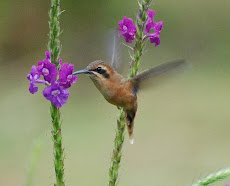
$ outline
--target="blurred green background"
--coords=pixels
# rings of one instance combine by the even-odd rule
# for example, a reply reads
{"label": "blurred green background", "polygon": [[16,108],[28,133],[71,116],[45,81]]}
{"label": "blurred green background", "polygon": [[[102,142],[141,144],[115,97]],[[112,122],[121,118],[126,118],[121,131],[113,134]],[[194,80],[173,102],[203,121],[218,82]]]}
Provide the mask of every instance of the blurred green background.
{"label": "blurred green background", "polygon": [[[135,123],[135,145],[130,145],[127,139],[127,134],[123,150],[122,165],[120,169],[119,186],[143,186],[147,185],[170,186],[187,185],[211,172],[230,165],[230,150],[229,146],[230,138],[230,101],[229,97],[230,87],[230,39],[229,35],[230,25],[230,0],[201,0],[186,1],[180,0],[153,1],[151,8],[156,11],[156,21],[165,21],[161,36],[161,45],[156,48],[152,45],[148,45],[148,51],[143,55],[141,69],[143,70],[165,61],[182,57],[187,59],[192,65],[191,69],[172,80],[159,86],[153,87],[139,94],[139,108]],[[30,71],[31,66],[44,58],[48,39],[48,12],[51,2],[44,0],[0,0],[0,78],[1,87],[0,96],[0,185],[7,186],[17,186],[25,183],[29,161],[32,152],[34,140],[40,136],[44,141],[40,159],[35,173],[34,186],[52,185],[55,179],[53,167],[53,161],[51,133],[51,121],[49,113],[49,102],[45,100],[41,93],[42,86],[37,94],[31,95],[28,91],[28,83],[26,76]],[[97,186],[107,184],[109,163],[112,150],[118,112],[117,108],[107,103],[87,76],[79,76],[79,80],[70,90],[71,94],[68,103],[62,109],[64,147],[66,156],[65,167],[66,185]],[[107,45],[107,33],[112,29],[117,28],[117,23],[125,16],[135,18],[138,9],[137,1],[125,0],[104,0],[90,1],[67,0],[62,2],[62,7],[65,11],[61,19],[61,26],[64,31],[61,37],[63,47],[61,56],[63,60],[74,64],[77,70],[84,68],[90,62],[99,59],[108,60]],[[124,73],[128,71],[129,56],[127,48],[123,48],[122,63],[126,63]],[[229,179],[215,185],[222,185],[230,182]]]}

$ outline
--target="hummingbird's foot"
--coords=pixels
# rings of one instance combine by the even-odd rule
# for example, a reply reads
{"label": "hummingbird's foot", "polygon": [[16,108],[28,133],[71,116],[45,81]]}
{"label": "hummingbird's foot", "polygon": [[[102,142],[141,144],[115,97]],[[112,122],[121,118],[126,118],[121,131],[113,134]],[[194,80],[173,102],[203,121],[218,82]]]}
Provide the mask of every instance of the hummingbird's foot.
{"label": "hummingbird's foot", "polygon": [[122,108],[118,106],[116,107],[120,110]]}

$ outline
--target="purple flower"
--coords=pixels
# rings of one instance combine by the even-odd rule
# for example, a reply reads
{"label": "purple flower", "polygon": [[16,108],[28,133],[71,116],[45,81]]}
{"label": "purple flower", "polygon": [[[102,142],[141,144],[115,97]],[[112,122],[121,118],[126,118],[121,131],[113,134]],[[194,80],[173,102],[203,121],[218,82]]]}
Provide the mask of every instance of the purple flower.
{"label": "purple flower", "polygon": [[33,94],[37,92],[38,90],[38,88],[36,84],[34,83],[40,83],[44,84],[47,83],[43,80],[38,79],[40,78],[40,74],[37,70],[37,68],[34,64],[31,69],[31,73],[27,75],[27,78],[30,82],[29,91]]}
{"label": "purple flower", "polygon": [[159,35],[158,33],[151,33],[153,34],[149,34],[146,36],[150,38],[150,42],[153,43],[155,43],[155,47],[159,45],[160,44],[160,40]]}
{"label": "purple flower", "polygon": [[59,63],[61,67],[62,65],[62,60],[60,56],[59,58]]}
{"label": "purple flower", "polygon": [[128,43],[132,43],[133,39],[134,41],[136,31],[136,27],[133,23],[133,20],[130,18],[124,17],[123,20],[119,21],[118,25],[119,25],[120,28],[117,30],[120,32],[118,36],[120,36],[118,37],[122,36],[124,37],[126,42]]}
{"label": "purple flower", "polygon": [[44,76],[44,78],[47,82],[52,83],[56,80],[57,74],[57,72],[55,64],[51,63],[49,60],[45,59],[46,60],[40,61],[39,60],[38,65],[37,69],[40,74]]}
{"label": "purple flower", "polygon": [[[155,47],[159,45],[160,43],[160,33],[162,29],[164,23],[163,21],[159,22],[154,22],[153,17],[154,19],[155,13],[153,10],[149,10],[147,11],[148,17],[148,21],[147,19],[145,31],[147,33],[147,37],[149,37],[151,43],[155,43]],[[151,30],[155,31],[152,34],[151,32],[150,34]]]}
{"label": "purple flower", "polygon": [[43,90],[43,94],[46,99],[52,102],[55,106],[59,108],[67,102],[69,95],[69,90],[67,89],[62,88],[56,80],[52,85],[47,87]]}
{"label": "purple flower", "polygon": [[[62,59],[59,57],[60,68],[58,73],[55,64],[51,63],[51,56],[49,51],[46,51],[46,57],[43,61],[39,61],[37,66],[33,65],[31,69],[31,73],[27,75],[27,78],[30,82],[29,91],[33,94],[37,92],[38,90],[36,83],[40,83],[48,85],[48,87],[44,88],[43,93],[44,97],[48,100],[52,102],[55,106],[59,108],[63,106],[67,101],[69,96],[69,91],[67,88],[71,87],[71,83],[76,83],[77,77],[72,75],[74,69],[74,65],[66,63],[62,64]],[[44,80],[40,80],[41,74],[44,78]]]}
{"label": "purple flower", "polygon": [[61,64],[61,67],[59,71],[59,81],[58,79],[60,86],[64,86],[62,87],[67,88],[71,87],[72,82],[73,83],[76,83],[77,77],[78,76],[73,76],[72,74],[74,69],[74,65],[66,63],[65,62],[62,66]]}
{"label": "purple flower", "polygon": [[162,29],[164,22],[162,21],[158,22],[155,22],[154,28],[155,32],[159,32],[159,34]]}
{"label": "purple flower", "polygon": [[147,12],[148,16],[148,18],[146,24],[145,32],[148,33],[149,33],[152,28],[153,28],[155,23],[154,23],[153,19],[155,15],[155,12],[154,11],[149,9]]}
{"label": "purple flower", "polygon": [[35,93],[38,91],[38,86],[34,83],[31,82],[29,88],[30,93],[34,94]]}
{"label": "purple flower", "polygon": [[51,59],[50,55],[50,51],[46,51],[45,53],[46,57],[47,58],[45,59],[50,61]]}

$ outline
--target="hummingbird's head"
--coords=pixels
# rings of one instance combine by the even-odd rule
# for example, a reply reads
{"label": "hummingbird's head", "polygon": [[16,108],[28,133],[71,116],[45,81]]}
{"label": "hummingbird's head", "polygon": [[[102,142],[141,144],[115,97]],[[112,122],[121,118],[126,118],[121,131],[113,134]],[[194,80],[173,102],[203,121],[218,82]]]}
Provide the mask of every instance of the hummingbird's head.
{"label": "hummingbird's head", "polygon": [[115,87],[113,86],[116,86],[115,82],[118,83],[119,83],[122,78],[122,76],[118,73],[108,64],[102,61],[98,60],[89,64],[86,69],[78,71],[73,73],[73,75],[80,74],[87,74],[91,79],[95,85],[100,91],[103,95],[104,97],[108,98],[108,97],[110,94],[111,89]]}
{"label": "hummingbird's head", "polygon": [[73,73],[73,75],[80,74],[88,74],[89,76],[92,80],[101,81],[108,79],[114,74],[114,71],[112,67],[104,62],[99,60],[98,60],[89,64],[86,69],[78,71]]}

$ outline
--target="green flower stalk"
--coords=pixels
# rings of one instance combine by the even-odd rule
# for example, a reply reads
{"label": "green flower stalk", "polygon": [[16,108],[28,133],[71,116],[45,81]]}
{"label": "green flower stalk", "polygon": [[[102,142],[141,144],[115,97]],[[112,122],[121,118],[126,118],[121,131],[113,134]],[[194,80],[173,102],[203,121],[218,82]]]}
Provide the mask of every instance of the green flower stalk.
{"label": "green flower stalk", "polygon": [[114,148],[111,160],[111,165],[109,171],[109,186],[115,186],[117,182],[118,174],[118,170],[120,166],[120,163],[122,154],[121,149],[122,151],[122,146],[124,141],[125,129],[125,118],[123,109],[121,109],[120,112],[117,122],[117,124],[116,135],[114,143]]}
{"label": "green flower stalk", "polygon": [[60,7],[60,0],[51,0],[51,8],[49,12],[49,30],[50,28],[49,34],[49,38],[48,49],[50,52],[51,62],[55,64],[57,67],[59,64],[59,59],[61,48],[59,37],[61,33],[60,30],[60,21],[59,23],[61,12],[62,14]]}
{"label": "green flower stalk", "polygon": [[219,170],[218,172],[212,173],[210,174],[206,177],[197,181],[197,182],[191,185],[192,186],[205,186],[209,185],[218,181],[220,181],[228,177],[229,175],[230,177],[230,168],[226,168],[226,169]]}
{"label": "green flower stalk", "polygon": [[62,144],[61,116],[60,112],[60,108],[65,104],[66,104],[69,97],[69,89],[74,82],[75,84],[78,76],[73,76],[74,65],[66,62],[62,64],[62,60],[60,56],[61,46],[59,38],[60,34],[60,23],[59,21],[61,13],[60,4],[60,0],[51,0],[51,8],[49,12],[49,34],[48,51],[46,51],[46,58],[35,65],[32,66],[30,74],[27,75],[27,79],[30,81],[29,90],[30,94],[34,94],[39,91],[37,84],[42,84],[46,85],[42,92],[44,97],[51,102],[51,106],[50,111],[53,125],[52,134],[52,138],[54,145],[54,164],[56,179],[56,186],[64,186],[64,154]]}
{"label": "green flower stalk", "polygon": [[[119,22],[119,26],[123,26],[122,28],[129,29],[134,32],[135,32],[135,43],[133,50],[133,54],[131,56],[132,61],[131,62],[130,71],[128,77],[129,78],[130,78],[134,77],[137,73],[139,68],[140,60],[141,57],[145,46],[145,39],[146,37],[144,33],[146,27],[146,22],[148,18],[147,12],[151,2],[151,0],[143,0],[141,4],[140,3],[140,7],[136,22],[137,22],[137,30],[130,20],[125,17],[123,22]],[[109,171],[109,181],[108,185],[113,186],[117,185],[118,173],[118,172],[120,165],[122,154],[122,148],[124,140],[125,128],[125,122],[126,124],[125,115],[123,109],[121,109],[120,112],[117,122],[116,137],[115,135],[114,147],[111,160],[111,165]],[[134,38],[134,36],[132,35],[125,35],[128,33],[123,33],[125,34],[119,34],[120,36],[124,36],[126,40],[126,42],[131,43]],[[124,22],[128,22],[128,23],[125,27],[121,24],[125,24]],[[120,29],[120,32],[124,30]]]}
{"label": "green flower stalk", "polygon": [[[60,120],[61,116],[60,109],[56,107],[52,102],[51,104],[50,110],[52,121],[53,126],[52,133],[52,137],[54,145],[54,166],[56,178],[56,186],[63,186],[65,185],[64,180],[64,151],[62,143],[62,137],[61,122]],[[60,0],[51,0],[51,8],[49,14],[49,27],[50,31],[49,32],[49,38],[48,49],[50,52],[51,62],[56,65],[57,70],[59,68],[58,64],[61,48],[59,37],[60,35],[60,23],[59,21],[61,13],[62,13],[60,7]]]}
{"label": "green flower stalk", "polygon": [[61,116],[59,108],[58,108],[51,103],[51,106],[50,111],[53,125],[52,134],[52,138],[54,145],[54,164],[56,179],[56,186],[64,186],[64,150],[62,144],[62,140],[61,125],[60,116]]}
{"label": "green flower stalk", "polygon": [[140,59],[143,53],[144,48],[146,43],[145,42],[146,37],[144,33],[146,24],[148,17],[147,12],[149,7],[152,0],[143,0],[141,4],[140,5],[139,14],[138,14],[136,22],[137,26],[137,30],[136,34],[135,43],[133,51],[133,56],[131,56],[132,61],[131,63],[130,72],[128,77],[130,78],[134,77],[137,73],[139,69],[140,61]]}

